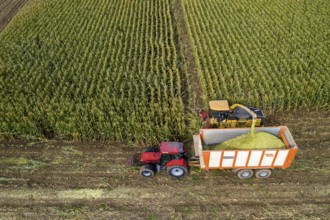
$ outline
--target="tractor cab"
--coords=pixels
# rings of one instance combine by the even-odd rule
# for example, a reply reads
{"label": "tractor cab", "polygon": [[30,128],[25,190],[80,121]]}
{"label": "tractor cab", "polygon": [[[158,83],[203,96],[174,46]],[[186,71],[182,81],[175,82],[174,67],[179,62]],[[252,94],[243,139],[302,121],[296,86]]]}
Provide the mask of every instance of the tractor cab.
{"label": "tractor cab", "polygon": [[210,123],[209,127],[214,128],[225,128],[246,127],[250,127],[252,124],[254,114],[256,116],[255,120],[256,120],[255,126],[262,126],[264,122],[265,118],[264,114],[263,114],[262,110],[255,108],[251,107],[247,107],[239,104],[235,104],[229,107],[228,100],[214,100],[209,102],[209,109]]}
{"label": "tractor cab", "polygon": [[179,142],[161,142],[160,145],[160,153],[163,154],[182,154],[186,151],[185,150],[183,146],[183,143]]}
{"label": "tractor cab", "polygon": [[166,164],[173,160],[180,160],[181,158],[185,158],[185,150],[183,146],[183,143],[179,142],[161,142],[160,147],[160,151],[161,155],[160,160],[160,165],[163,169],[166,165]]}

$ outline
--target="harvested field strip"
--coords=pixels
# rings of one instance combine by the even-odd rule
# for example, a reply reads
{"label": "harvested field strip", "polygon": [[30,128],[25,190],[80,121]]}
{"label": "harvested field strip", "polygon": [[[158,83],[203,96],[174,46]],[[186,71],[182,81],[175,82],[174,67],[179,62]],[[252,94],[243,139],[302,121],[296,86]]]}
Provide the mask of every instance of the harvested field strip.
{"label": "harvested field strip", "polygon": [[10,21],[15,15],[18,11],[28,0],[4,0],[0,1],[0,33],[4,28]]}
{"label": "harvested field strip", "polygon": [[191,89],[192,87],[192,93],[193,98],[192,103],[188,103],[192,109],[203,108],[205,100],[205,96],[203,96],[203,91],[194,59],[189,30],[187,26],[186,17],[181,4],[183,2],[180,0],[174,0],[173,3],[172,10],[176,19],[177,25],[177,33],[178,31],[180,45],[182,46],[181,51],[183,54],[183,59],[184,57],[186,71],[189,73],[187,76],[189,80],[188,84]]}
{"label": "harvested field strip", "polygon": [[[0,193],[2,203],[7,200],[9,205],[11,199],[20,199],[22,200],[27,199],[33,196],[37,203],[41,200],[47,201],[48,200],[60,200],[64,199],[68,200],[91,199],[129,199],[134,198],[135,200],[142,199],[149,199],[155,196],[160,200],[163,199],[167,200],[167,204],[164,200],[164,205],[169,204],[172,200],[185,199],[189,190],[183,190],[179,193],[178,193],[176,198],[172,198],[174,193],[165,194],[160,191],[150,194],[148,188],[118,187],[115,189],[90,189],[88,188],[52,191],[44,190],[19,190],[13,191],[9,190],[5,190]],[[306,185],[298,186],[296,191],[292,191],[291,187],[289,191],[284,190],[282,195],[274,192],[275,191],[281,190],[282,187],[266,187],[262,189],[267,195],[271,197],[269,204],[279,204],[282,199],[283,204],[289,204],[288,197],[296,198],[295,200],[291,200],[291,205],[300,204],[326,204],[330,202],[330,200],[327,196],[329,193],[329,185],[319,186],[319,189],[315,189],[308,192],[308,194],[300,193],[306,188]],[[262,203],[262,197],[260,197],[258,186],[249,187],[250,195],[246,193],[247,187],[245,186],[235,186],[236,193],[224,194],[223,191],[217,188],[212,192],[207,192],[205,187],[195,188],[204,193],[190,193],[190,197],[200,197],[211,198],[203,204],[211,204],[215,202],[215,198],[211,197],[212,193],[223,195],[222,201],[218,201],[217,204],[225,204],[230,202],[233,204],[242,204],[254,206]],[[240,201],[234,202],[232,201],[232,197],[239,193],[242,194]],[[308,198],[303,199],[308,195],[312,195],[316,199],[313,201]],[[172,187],[164,187],[163,189],[168,191],[172,189]],[[233,189],[225,187],[226,189],[231,191]],[[257,193],[251,193],[254,189]]]}
{"label": "harvested field strip", "polygon": [[[249,206],[233,206],[226,204],[222,205],[214,204],[205,205],[201,204],[193,204],[189,205],[179,204],[172,204],[164,205],[160,208],[156,207],[149,200],[144,203],[149,208],[144,208],[138,203],[132,204],[119,201],[99,201],[100,206],[95,206],[94,201],[92,202],[84,201],[86,202],[75,203],[78,205],[68,204],[54,205],[48,206],[47,214],[39,211],[41,207],[21,207],[23,206],[14,207],[16,211],[12,211],[7,209],[2,209],[4,216],[10,218],[13,214],[18,213],[21,218],[26,218],[30,217],[35,218],[74,218],[82,219],[89,218],[100,219],[104,218],[123,219],[144,219],[147,217],[151,219],[154,218],[165,218],[169,216],[180,216],[180,218],[189,219],[197,219],[216,218],[220,216],[229,219],[243,219],[248,215],[252,216],[256,219],[270,219],[274,218],[289,219],[293,216],[303,219],[313,218],[313,213],[323,213],[317,216],[321,218],[326,218],[327,209],[326,205],[322,205],[304,204],[288,206],[269,205]],[[167,216],[158,214],[161,211],[168,214]]]}
{"label": "harvested field strip", "polygon": [[[162,210],[167,209],[171,210],[178,214],[192,215],[192,213],[185,213],[186,208],[194,209],[197,212],[208,216],[225,206],[227,211],[223,210],[222,214],[230,215],[234,208],[243,209],[248,213],[253,213],[258,216],[266,216],[273,213],[269,210],[276,209],[277,216],[289,217],[293,213],[297,216],[306,217],[305,214],[313,213],[312,210],[320,217],[325,217],[328,208],[329,200],[325,195],[319,195],[316,190],[317,195],[313,195],[313,199],[306,198],[306,195],[300,193],[307,189],[303,187],[298,187],[295,194],[289,194],[286,196],[282,192],[282,196],[267,194],[269,198],[266,203],[264,197],[258,197],[261,195],[259,186],[255,188],[237,187],[242,188],[235,193],[229,194],[223,194],[224,191],[213,191],[213,194],[207,193],[196,193],[193,195],[186,190],[174,193],[162,193],[165,191],[159,191],[151,193],[149,189],[119,187],[113,190],[87,189],[52,191],[35,190],[27,191],[20,190],[12,192],[8,191],[0,197],[7,200],[0,200],[0,205],[3,207],[19,208],[27,206],[32,206],[36,208],[35,212],[46,207],[69,207],[72,205],[92,209],[87,212],[94,215],[98,213],[102,213],[105,210],[98,210],[97,204],[105,204],[110,209],[117,210],[121,213],[125,213],[124,207],[130,207],[130,210],[136,209],[135,216],[139,215],[142,204],[147,207],[154,207],[152,208],[146,208],[148,212],[154,213],[158,216],[161,216],[159,211],[154,204],[161,204]],[[278,189],[267,188],[262,192],[273,191],[277,191]],[[206,188],[194,188],[201,192],[206,192]],[[174,189],[166,187],[161,189],[171,192]],[[11,214],[7,208],[3,213]],[[174,211],[173,205],[180,208]],[[240,212],[235,212],[236,215],[244,214]],[[238,194],[243,195],[243,198],[237,196]],[[215,194],[219,195],[217,197],[211,196]],[[322,193],[324,187],[319,191]],[[266,213],[261,210],[268,210]],[[16,203],[20,200],[21,204]],[[210,210],[205,207],[213,208]],[[249,207],[255,211],[249,210]],[[226,190],[234,190],[226,188]],[[12,217],[15,214],[11,213]]]}
{"label": "harvested field strip", "polygon": [[[236,177],[232,171],[202,171],[198,169],[191,169],[189,175],[181,180],[170,179],[165,173],[158,174],[152,179],[146,180],[139,176],[138,169],[127,167],[125,159],[134,153],[143,150],[143,146],[136,148],[118,144],[84,143],[70,143],[51,141],[43,143],[27,144],[19,142],[13,143],[1,143],[0,148],[1,159],[19,157],[40,161],[46,165],[30,169],[12,164],[0,166],[0,185],[2,189],[0,193],[0,211],[2,218],[13,219],[40,218],[51,219],[62,218],[91,218],[95,219],[110,218],[119,218],[144,219],[148,217],[166,218],[180,216],[190,219],[210,219],[225,215],[230,219],[243,219],[247,216],[257,219],[277,218],[286,219],[296,218],[307,219],[313,218],[326,219],[329,213],[329,205],[330,185],[329,170],[330,152],[327,144],[330,139],[318,139],[319,128],[318,123],[329,127],[329,121],[325,121],[320,115],[327,116],[326,112],[314,112],[314,113],[275,115],[276,123],[287,125],[295,138],[300,149],[291,167],[284,170],[277,169],[269,179],[257,179],[241,180]],[[302,141],[300,132],[308,130],[312,126],[316,135],[312,135],[307,139]],[[330,137],[329,130],[324,134]]]}

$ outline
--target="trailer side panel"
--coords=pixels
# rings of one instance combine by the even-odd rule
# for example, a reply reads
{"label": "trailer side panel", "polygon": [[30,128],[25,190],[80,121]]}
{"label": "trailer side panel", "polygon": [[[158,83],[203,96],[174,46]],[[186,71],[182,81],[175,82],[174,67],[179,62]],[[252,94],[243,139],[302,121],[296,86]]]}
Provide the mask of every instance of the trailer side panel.
{"label": "trailer side panel", "polygon": [[233,168],[238,169],[247,168],[251,169],[272,168],[286,168],[285,164],[291,163],[293,159],[289,160],[289,156],[294,153],[294,149],[290,150],[253,150],[221,151],[203,151],[202,156],[205,165],[204,166],[205,169],[224,169]]}
{"label": "trailer side panel", "polygon": [[266,131],[280,137],[286,145],[287,149],[276,149],[254,150],[203,150],[202,144],[216,144],[233,137],[249,132],[249,129],[244,128],[242,129],[201,129],[200,134],[194,135],[195,154],[198,154],[200,161],[200,167],[203,169],[251,169],[274,168],[286,168],[290,166],[297,152],[298,148],[288,128],[284,126],[278,127],[265,127],[257,129],[260,131]]}

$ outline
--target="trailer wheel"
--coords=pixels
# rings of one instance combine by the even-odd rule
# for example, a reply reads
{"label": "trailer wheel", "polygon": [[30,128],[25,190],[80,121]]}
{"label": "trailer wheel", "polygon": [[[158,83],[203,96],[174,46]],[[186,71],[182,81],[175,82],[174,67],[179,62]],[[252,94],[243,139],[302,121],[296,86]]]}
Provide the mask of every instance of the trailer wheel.
{"label": "trailer wheel", "polygon": [[153,177],[155,173],[154,168],[152,165],[143,165],[145,166],[141,166],[140,171],[140,175],[144,177]]}
{"label": "trailer wheel", "polygon": [[249,169],[245,169],[237,171],[237,176],[241,179],[247,179],[252,177],[254,173],[253,170]]}
{"label": "trailer wheel", "polygon": [[169,176],[177,178],[181,178],[185,176],[188,172],[187,168],[183,166],[171,166],[166,169]]}
{"label": "trailer wheel", "polygon": [[258,178],[269,178],[267,177],[271,176],[272,172],[270,169],[260,169],[262,170],[257,170],[255,174],[255,177]]}

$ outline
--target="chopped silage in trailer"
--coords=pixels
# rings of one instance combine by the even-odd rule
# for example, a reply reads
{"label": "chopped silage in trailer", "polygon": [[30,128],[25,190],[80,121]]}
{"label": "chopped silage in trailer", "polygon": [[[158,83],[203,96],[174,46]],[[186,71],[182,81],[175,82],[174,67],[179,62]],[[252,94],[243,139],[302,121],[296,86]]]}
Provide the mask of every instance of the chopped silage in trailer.
{"label": "chopped silage in trailer", "polygon": [[286,149],[285,145],[281,139],[267,132],[257,132],[253,135],[249,134],[251,133],[241,135],[226,141],[219,144],[206,146],[202,147],[206,150],[206,149],[211,150],[239,150],[272,149]]}

